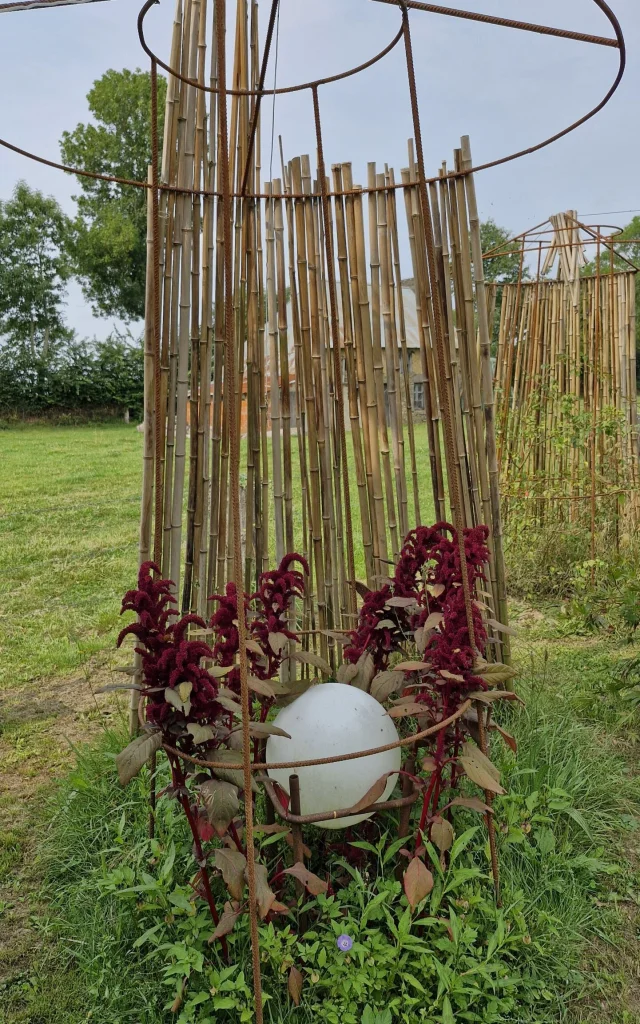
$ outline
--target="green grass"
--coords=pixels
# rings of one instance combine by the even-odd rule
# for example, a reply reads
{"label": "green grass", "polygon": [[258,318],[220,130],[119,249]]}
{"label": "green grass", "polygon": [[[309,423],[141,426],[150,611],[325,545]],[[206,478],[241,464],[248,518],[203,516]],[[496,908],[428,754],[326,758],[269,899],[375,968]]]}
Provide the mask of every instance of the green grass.
{"label": "green grass", "polygon": [[122,594],[133,581],[137,560],[142,437],[133,427],[103,425],[95,427],[29,428],[0,431],[0,572],[4,583],[0,597],[0,687],[55,674],[69,674],[92,655],[114,644]]}
{"label": "green grass", "polygon": [[[133,426],[107,425],[64,427],[29,427],[0,431],[0,572],[4,583],[0,600],[0,688],[49,676],[70,674],[94,654],[113,648],[120,622],[119,611],[122,594],[133,585],[137,568],[142,437]],[[426,523],[433,520],[433,503],[428,473],[420,475],[421,516]],[[301,501],[299,477],[293,474],[296,545],[301,545]],[[419,464],[428,465],[426,427],[416,426]],[[354,522],[358,521],[358,496],[350,450],[350,490]],[[365,575],[362,545],[356,545],[356,573],[361,578]],[[297,466],[297,449],[294,441],[292,458]],[[273,545],[273,519],[270,511],[271,541]]]}

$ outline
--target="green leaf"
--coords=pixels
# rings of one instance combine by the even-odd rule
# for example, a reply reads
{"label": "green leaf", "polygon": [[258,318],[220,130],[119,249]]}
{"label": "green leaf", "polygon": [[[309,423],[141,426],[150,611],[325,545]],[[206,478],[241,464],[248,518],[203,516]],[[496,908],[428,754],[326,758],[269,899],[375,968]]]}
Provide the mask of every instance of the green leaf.
{"label": "green leaf", "polygon": [[455,1018],[448,995],[443,998],[442,1017],[442,1024],[456,1024]]}
{"label": "green leaf", "polygon": [[144,732],[133,740],[127,747],[116,756],[115,760],[120,784],[125,786],[135,777],[150,758],[162,745],[162,734],[160,730],[155,730]]}
{"label": "green leaf", "polygon": [[545,856],[551,853],[555,849],[556,843],[555,835],[551,829],[547,828],[542,828],[536,832],[535,837],[536,843],[541,853]]}
{"label": "green leaf", "polygon": [[453,844],[450,855],[450,866],[454,863],[457,858],[469,844],[478,830],[478,826],[471,827],[473,828],[468,829],[457,838]]}
{"label": "green leaf", "polygon": [[512,667],[497,662],[485,664],[476,674],[491,686],[496,686],[509,680],[514,678],[518,675],[518,671]]}

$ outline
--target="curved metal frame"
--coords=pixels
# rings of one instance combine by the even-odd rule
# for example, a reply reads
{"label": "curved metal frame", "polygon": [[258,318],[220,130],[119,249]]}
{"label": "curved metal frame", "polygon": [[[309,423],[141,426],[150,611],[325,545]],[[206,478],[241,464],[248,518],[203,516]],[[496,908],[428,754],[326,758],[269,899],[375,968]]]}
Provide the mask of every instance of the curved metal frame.
{"label": "curved metal frame", "polygon": [[[626,69],[626,46],[620,23],[606,0],[591,0],[607,18],[615,34],[615,41],[593,36],[589,40],[597,45],[616,46],[619,52],[619,65],[614,81],[600,102],[584,115],[570,125],[539,143],[513,153],[462,171],[450,171],[443,177],[454,178],[492,168],[533,153],[548,146],[574,131],[601,111],[616,92]],[[384,0],[400,7],[402,14],[402,27],[388,46],[364,64],[337,75],[292,86],[275,89],[237,90],[226,89],[228,95],[262,96],[309,90],[316,93],[319,86],[346,79],[376,64],[393,49],[403,36],[408,18],[409,5],[403,0]],[[122,178],[88,171],[51,160],[17,146],[0,137],[0,146],[44,165],[81,176],[125,186],[148,189],[155,186],[149,182]],[[138,17],[138,32],[141,46],[155,64],[177,78],[201,91],[218,93],[219,90],[185,77],[158,58],[148,46],[144,34],[144,23],[148,11],[161,0],[146,0]],[[214,190],[198,190],[158,183],[160,191],[220,198],[221,192]],[[495,19],[469,12],[456,12],[442,8],[435,12],[462,17],[468,14],[476,20],[505,25],[505,19]],[[401,182],[393,185],[363,187],[357,190],[361,194],[406,187]],[[232,194],[232,198],[249,197],[259,199],[269,199],[268,194],[241,192]],[[326,198],[353,194],[355,190],[327,191]],[[534,27],[525,22],[508,25],[514,29],[532,31]],[[583,34],[563,31],[562,38],[584,40]],[[424,179],[427,184],[441,180],[440,176]],[[310,193],[311,197],[322,198],[322,193]],[[546,26],[537,26],[538,30],[545,32]],[[291,198],[304,198],[294,194]]]}

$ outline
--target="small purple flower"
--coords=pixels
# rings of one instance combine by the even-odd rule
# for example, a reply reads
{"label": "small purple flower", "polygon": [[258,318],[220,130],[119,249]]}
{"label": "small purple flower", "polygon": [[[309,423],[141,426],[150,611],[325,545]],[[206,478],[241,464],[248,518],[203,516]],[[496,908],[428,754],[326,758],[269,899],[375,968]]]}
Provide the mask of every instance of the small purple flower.
{"label": "small purple flower", "polygon": [[341,934],[338,938],[336,943],[339,950],[344,952],[348,952],[352,948],[353,944],[353,940],[350,936],[346,934]]}

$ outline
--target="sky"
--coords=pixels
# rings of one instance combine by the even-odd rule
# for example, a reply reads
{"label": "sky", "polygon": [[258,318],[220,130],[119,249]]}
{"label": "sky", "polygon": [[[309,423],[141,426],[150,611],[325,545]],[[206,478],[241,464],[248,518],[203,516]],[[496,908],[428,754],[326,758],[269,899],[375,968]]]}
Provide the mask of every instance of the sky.
{"label": "sky", "polygon": [[[617,72],[617,50],[412,11],[411,22],[427,171],[436,174],[442,160],[450,160],[462,134],[470,135],[475,164],[534,144],[577,119],[601,99]],[[136,22],[141,0],[108,0],[75,7],[7,13],[0,20],[0,73],[5,99],[0,120],[0,136],[17,145],[58,161],[60,134],[89,119],[85,93],[106,70],[149,66],[138,40]],[[575,209],[589,221],[625,225],[640,206],[640,133],[636,130],[640,89],[640,5],[637,0],[609,0],[627,38],[628,66],[620,88],[606,109],[571,135],[536,154],[479,174],[476,183],[481,219],[491,218],[516,234],[562,210]],[[366,183],[367,161],[387,162],[398,171],[407,163],[407,140],[412,132],[402,44],[367,72],[320,90],[326,164],[351,160],[356,183]],[[331,75],[367,60],[389,42],[399,27],[399,9],[373,0],[281,0],[277,52],[277,84],[283,85]],[[610,36],[609,23],[591,0],[448,0],[449,6]],[[281,133],[286,157],[315,151],[311,94],[301,93],[263,102],[263,170],[269,170],[272,118],[276,140],[272,173],[279,174],[277,136]],[[2,149],[0,153],[0,199],[7,199],[19,178],[57,198],[67,212],[74,214],[75,179]],[[67,320],[82,336],[105,337],[113,327],[113,319],[94,318],[76,283],[68,295]],[[161,0],[146,17],[147,40],[157,54],[168,60],[174,1]],[[262,32],[266,27],[269,4],[262,0]],[[266,81],[273,83],[273,60]]]}

